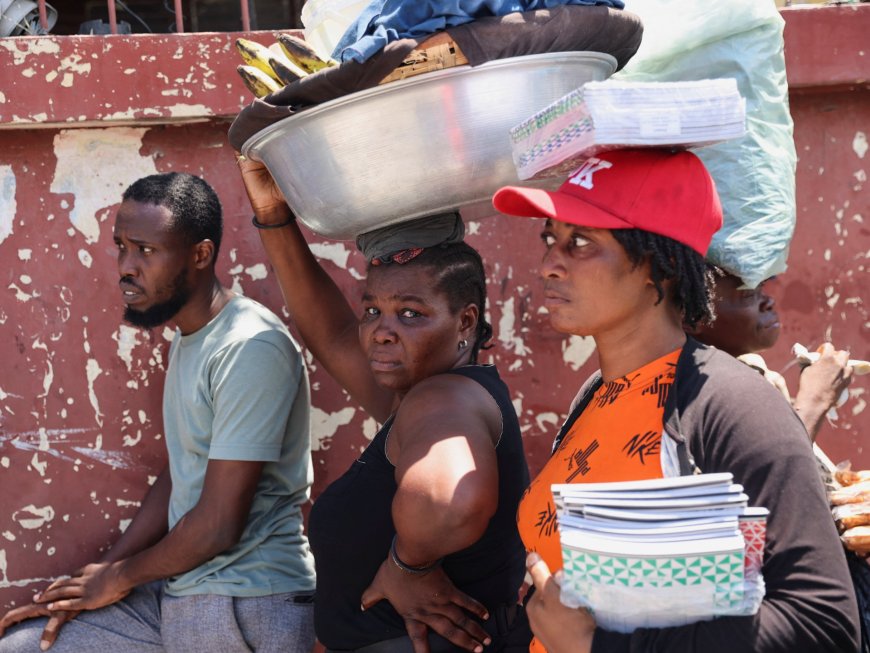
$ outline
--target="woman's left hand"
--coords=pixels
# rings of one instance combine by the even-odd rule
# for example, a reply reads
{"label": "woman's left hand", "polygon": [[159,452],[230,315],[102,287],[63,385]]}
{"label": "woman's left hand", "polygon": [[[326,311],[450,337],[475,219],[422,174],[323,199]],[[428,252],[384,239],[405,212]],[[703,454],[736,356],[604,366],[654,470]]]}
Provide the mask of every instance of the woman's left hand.
{"label": "woman's left hand", "polygon": [[405,621],[406,628],[416,653],[428,653],[428,629],[431,629],[455,645],[467,650],[482,653],[484,645],[488,645],[491,639],[479,623],[468,614],[470,613],[482,619],[488,619],[486,607],[457,589],[449,578],[440,567],[424,575],[413,575],[399,569],[388,557],[380,567],[372,583],[364,592],[361,599],[361,607],[364,611],[382,600],[387,600]]}
{"label": "woman's left hand", "polygon": [[525,607],[533,633],[549,653],[590,653],[596,624],[592,616],[584,609],[569,608],[562,603],[560,597],[560,586],[552,575],[546,563],[535,553],[529,553],[526,564],[535,586],[535,592]]}

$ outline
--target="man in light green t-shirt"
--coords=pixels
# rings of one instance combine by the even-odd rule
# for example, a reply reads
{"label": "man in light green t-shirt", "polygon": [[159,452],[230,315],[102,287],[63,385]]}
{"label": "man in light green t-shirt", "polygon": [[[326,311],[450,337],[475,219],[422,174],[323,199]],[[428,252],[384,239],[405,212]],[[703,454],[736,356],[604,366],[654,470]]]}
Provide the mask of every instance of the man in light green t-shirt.
{"label": "man in light green t-shirt", "polygon": [[314,564],[303,529],[301,505],[307,500],[313,475],[310,459],[308,378],[299,347],[280,320],[265,307],[222,286],[214,272],[222,231],[221,206],[212,188],[200,178],[175,172],[141,178],[126,190],[113,227],[125,320],[144,329],[172,322],[177,330],[170,351],[162,408],[169,463],[149,491],[131,525],[103,558],[56,582],[35,597],[34,602],[11,611],[0,620],[0,653],[52,648],[56,651],[187,651],[309,651],[314,644],[313,619]]}

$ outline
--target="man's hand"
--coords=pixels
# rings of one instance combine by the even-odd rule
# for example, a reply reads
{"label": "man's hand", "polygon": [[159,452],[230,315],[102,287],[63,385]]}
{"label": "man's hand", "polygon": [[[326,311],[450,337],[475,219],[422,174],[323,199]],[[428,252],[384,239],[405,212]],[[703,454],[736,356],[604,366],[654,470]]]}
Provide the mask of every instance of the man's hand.
{"label": "man's hand", "polygon": [[388,558],[381,566],[372,583],[364,592],[361,599],[361,606],[364,611],[385,598],[405,621],[406,628],[416,653],[428,653],[428,632],[429,628],[457,646],[470,651],[481,653],[484,645],[489,645],[491,639],[482,626],[469,616],[468,612],[482,619],[488,619],[486,608],[478,602],[457,589],[440,567],[424,575],[411,575],[401,570]]}
{"label": "man's hand", "polygon": [[38,617],[48,617],[48,621],[40,640],[40,649],[44,651],[49,649],[54,643],[62,626],[77,615],[79,611],[60,611],[52,612],[46,606],[35,603],[31,603],[8,611],[0,620],[0,639],[4,635],[7,628],[25,620]]}
{"label": "man's hand", "polygon": [[46,606],[50,611],[63,610],[94,610],[116,602],[124,598],[133,589],[120,576],[121,563],[92,563],[79,570],[70,578],[57,580],[44,591],[34,597],[34,602]]}
{"label": "man's hand", "polygon": [[817,361],[803,370],[800,377],[798,390],[795,397],[794,406],[813,440],[818,432],[825,414],[832,408],[836,407],[839,399],[851,382],[853,370],[848,364],[849,356],[847,351],[837,351],[831,344],[826,342],[819,349],[820,356]]}
{"label": "man's hand", "polygon": [[526,564],[535,586],[535,592],[526,607],[527,612],[533,633],[549,653],[590,653],[596,623],[586,609],[576,609],[565,606],[560,599],[560,586],[552,575],[546,563],[535,553],[529,553]]}

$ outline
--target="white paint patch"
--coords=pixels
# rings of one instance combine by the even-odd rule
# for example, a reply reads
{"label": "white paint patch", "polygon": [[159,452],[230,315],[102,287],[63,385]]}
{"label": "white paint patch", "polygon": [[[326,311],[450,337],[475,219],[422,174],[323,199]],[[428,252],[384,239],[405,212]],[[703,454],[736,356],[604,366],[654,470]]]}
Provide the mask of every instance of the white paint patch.
{"label": "white paint patch", "polygon": [[245,269],[246,274],[254,281],[259,280],[265,279],[268,275],[268,271],[265,265],[261,263],[259,263]]}
{"label": "white paint patch", "polygon": [[[171,117],[176,118],[195,118],[209,116],[213,116],[213,111],[211,107],[203,104],[176,104],[166,107]],[[165,91],[164,95],[169,95]],[[173,94],[171,95],[177,95],[177,92]]]}
{"label": "white paint patch", "polygon": [[852,144],[853,150],[859,158],[863,159],[868,149],[868,142],[866,134],[861,131],[857,131],[853,139]]}
{"label": "white paint patch", "polygon": [[23,64],[26,59],[29,55],[33,55],[48,54],[52,55],[60,53],[60,48],[56,39],[52,38],[40,38],[38,39],[4,39],[0,40],[0,48],[5,49],[11,53],[13,57],[13,61],[16,66]]}
{"label": "white paint patch", "polygon": [[1,466],[7,469],[10,467],[10,461],[8,457],[4,456],[0,459],[0,466]]}
{"label": "white paint patch", "polygon": [[41,528],[45,523],[53,520],[55,515],[54,509],[51,506],[37,507],[31,503],[17,511],[13,515],[13,520],[19,523],[22,528],[30,530]]}
{"label": "white paint patch", "polygon": [[545,412],[537,415],[535,419],[538,429],[545,431],[550,431],[554,427],[558,427],[560,423],[559,416],[553,412]]}
{"label": "white paint patch", "polygon": [[82,56],[77,54],[71,54],[61,60],[59,70],[69,71],[73,73],[84,74],[90,73],[91,69],[91,62],[80,63],[82,60]]}
{"label": "white paint patch", "polygon": [[0,165],[0,244],[13,232],[13,222],[17,210],[16,197],[16,179],[11,165]]}
{"label": "white paint patch", "polygon": [[862,413],[865,409],[867,405],[866,401],[862,396],[866,390],[865,388],[849,388],[849,396],[855,400],[851,410],[852,416],[856,416]]}
{"label": "white paint patch", "polygon": [[349,424],[355,415],[356,409],[348,407],[334,413],[328,413],[316,407],[312,407],[311,412],[311,451],[317,451],[329,449],[329,441],[335,434],[339,427]]}
{"label": "white paint patch", "polygon": [[100,410],[99,403],[94,388],[94,381],[102,372],[98,362],[93,358],[87,360],[86,369],[86,373],[88,388],[89,399],[95,413],[95,418],[98,425],[102,426],[102,414]]}
{"label": "white paint patch", "polygon": [[128,447],[132,447],[136,445],[141,441],[142,437],[142,431],[138,429],[135,438],[128,435],[124,435],[123,440],[123,446]]}
{"label": "white paint patch", "polygon": [[595,343],[592,337],[584,337],[573,335],[563,342],[562,347],[563,361],[574,371],[579,370],[589,359],[595,350]]}
{"label": "white paint patch", "polygon": [[531,350],[526,347],[522,338],[516,333],[515,324],[516,319],[515,308],[515,298],[511,297],[503,302],[501,307],[502,313],[498,325],[498,339],[509,351],[513,351],[516,355],[521,356],[531,353]]}
{"label": "white paint patch", "polygon": [[83,249],[78,249],[78,258],[82,265],[87,268],[91,268],[93,260],[91,255],[88,251]]}
{"label": "white paint patch", "polygon": [[24,261],[30,261],[32,254],[32,249],[19,249],[18,254],[19,260]]}
{"label": "white paint patch", "polygon": [[378,424],[376,420],[372,417],[368,417],[363,423],[362,427],[364,436],[367,440],[371,441],[378,432]]}
{"label": "white paint patch", "polygon": [[15,291],[17,300],[22,302],[26,302],[35,297],[39,297],[39,293],[35,291],[31,294],[24,292],[19,286],[12,282],[8,287],[8,288]]}
{"label": "white paint patch", "polygon": [[36,452],[34,454],[30,462],[31,467],[33,467],[39,474],[39,475],[44,477],[47,466],[47,461],[40,461]]}
{"label": "white paint patch", "polygon": [[125,325],[120,325],[119,330],[112,334],[112,339],[117,342],[117,354],[119,358],[124,361],[128,372],[132,371],[132,351],[139,343],[138,337],[139,333],[138,329]]}
{"label": "white paint patch", "polygon": [[[75,204],[70,210],[69,217],[73,227],[83,234],[88,244],[99,241],[100,225],[96,215],[100,210],[118,203],[123,189],[141,177],[157,173],[153,159],[139,154],[146,128],[109,128],[105,129],[88,129],[62,130],[55,136],[53,146],[57,164],[50,189],[54,193],[71,193],[75,198]],[[84,169],[89,174],[81,174]]]}
{"label": "white paint patch", "polygon": [[343,243],[314,243],[310,245],[311,252],[319,259],[329,260],[338,267],[342,269],[346,269],[350,252]]}

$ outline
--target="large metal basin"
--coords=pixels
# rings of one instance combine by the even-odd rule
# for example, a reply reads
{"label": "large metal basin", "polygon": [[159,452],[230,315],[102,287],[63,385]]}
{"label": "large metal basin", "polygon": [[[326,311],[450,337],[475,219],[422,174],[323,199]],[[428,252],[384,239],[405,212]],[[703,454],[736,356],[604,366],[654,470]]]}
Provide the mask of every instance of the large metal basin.
{"label": "large metal basin", "polygon": [[277,122],[251,137],[242,147],[242,154],[265,163],[300,221],[318,234],[340,240],[354,239],[358,234],[413,218],[444,211],[489,202],[493,193],[502,185],[519,183],[511,154],[509,129],[545,106],[588,81],[605,79],[614,72],[617,63],[611,55],[593,52],[570,52],[533,55],[493,61],[473,68],[465,66],[438,71],[338,98]]}

